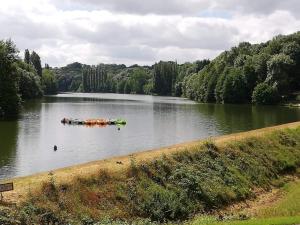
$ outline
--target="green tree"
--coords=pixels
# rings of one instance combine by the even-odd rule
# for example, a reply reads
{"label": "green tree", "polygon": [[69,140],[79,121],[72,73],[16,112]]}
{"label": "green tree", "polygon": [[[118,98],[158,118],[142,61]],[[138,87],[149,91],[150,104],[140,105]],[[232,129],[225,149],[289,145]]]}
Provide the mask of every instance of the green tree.
{"label": "green tree", "polygon": [[28,49],[26,49],[24,55],[24,61],[25,63],[30,64],[31,62],[30,57],[30,53]]}
{"label": "green tree", "polygon": [[35,69],[30,65],[22,61],[18,61],[17,66],[17,71],[19,78],[19,92],[23,100],[24,99],[28,99],[40,97],[43,95],[43,92],[41,84],[41,79],[37,74]]}
{"label": "green tree", "polygon": [[30,60],[32,64],[36,70],[38,75],[41,77],[42,77],[42,70],[41,61],[39,55],[34,51],[33,51],[30,56]]}
{"label": "green tree", "polygon": [[246,81],[244,76],[241,70],[234,68],[230,68],[232,69],[229,69],[228,73],[225,77],[223,84],[223,90],[222,88],[221,98],[223,103],[239,103],[246,102]]}
{"label": "green tree", "polygon": [[289,71],[294,64],[294,62],[289,56],[282,53],[274,55],[267,63],[268,67],[268,73],[267,80],[272,83],[277,82],[278,86],[278,91],[282,93],[287,93],[291,80],[291,76],[289,75]]}
{"label": "green tree", "polygon": [[183,83],[182,82],[178,82],[177,84],[176,82],[175,89],[175,96],[179,97],[182,96],[183,92],[182,89]]}
{"label": "green tree", "polygon": [[13,116],[18,113],[21,99],[18,93],[18,79],[19,79],[17,71],[16,63],[18,59],[18,51],[15,45],[10,39],[6,41],[0,41],[0,99],[0,116]]}
{"label": "green tree", "polygon": [[117,93],[124,93],[124,87],[126,83],[126,80],[123,79],[121,80],[117,83]]}
{"label": "green tree", "polygon": [[144,92],[143,88],[147,81],[147,76],[146,71],[140,68],[135,68],[133,71],[133,72],[130,77],[131,82],[132,86],[132,88],[131,92],[133,92],[139,94],[143,94]]}
{"label": "green tree", "polygon": [[56,76],[53,71],[52,71],[48,69],[44,69],[42,75],[42,83],[45,95],[46,94],[57,94],[57,88],[58,86]]}
{"label": "green tree", "polygon": [[278,90],[275,85],[272,86],[266,83],[259,83],[255,88],[252,95],[252,102],[255,104],[265,104],[263,105],[270,104],[274,104],[278,102],[280,98],[279,97]]}
{"label": "green tree", "polygon": [[143,87],[143,92],[144,94],[148,94],[149,95],[153,93],[153,84],[152,80],[148,81]]}
{"label": "green tree", "polygon": [[177,63],[175,62],[167,62],[159,61],[161,62],[157,63],[153,66],[154,68],[153,78],[154,86],[153,85],[154,92],[160,95],[170,95],[174,92],[175,82],[178,74],[178,70]]}
{"label": "green tree", "polygon": [[183,83],[182,88],[184,96],[188,97],[195,100],[203,102],[214,101],[222,103],[234,103],[251,102],[254,89],[259,83],[266,83],[271,86],[276,85],[279,95],[286,97],[293,96],[300,90],[300,32],[290,35],[279,35],[272,40],[265,43],[250,45],[252,44],[246,42],[242,43],[228,51],[222,53],[197,73],[195,71],[187,76],[181,69],[183,68],[187,71],[194,67],[187,64],[178,67],[180,68],[179,76]]}
{"label": "green tree", "polygon": [[124,93],[126,94],[130,94],[132,90],[132,87],[131,82],[132,81],[128,80],[125,82],[124,89]]}

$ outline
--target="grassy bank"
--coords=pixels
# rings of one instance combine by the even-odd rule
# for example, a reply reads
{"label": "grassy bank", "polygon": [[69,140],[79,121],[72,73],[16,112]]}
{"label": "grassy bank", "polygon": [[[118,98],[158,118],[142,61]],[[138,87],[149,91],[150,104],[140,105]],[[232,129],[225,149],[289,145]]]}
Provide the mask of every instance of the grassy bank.
{"label": "grassy bank", "polygon": [[[0,217],[3,221],[12,219],[24,224],[46,224],[50,222],[61,224],[94,224],[100,221],[111,225],[111,220],[118,221],[121,225],[126,221],[138,221],[142,224],[146,224],[148,220],[161,222],[186,220],[197,214],[210,214],[231,204],[256,197],[257,189],[268,190],[281,184],[280,179],[286,175],[295,173],[300,164],[300,128],[299,123],[293,124],[230,136],[203,142],[194,142],[187,145],[180,145],[167,151],[157,151],[140,154],[120,160],[123,164],[118,164],[114,161],[113,167],[97,167],[98,172],[83,176],[73,174],[72,179],[63,180],[58,174],[63,173],[55,170],[54,175],[43,175],[43,181],[39,188],[37,184],[29,191],[29,195],[16,207],[9,207],[1,212]],[[19,182],[35,178],[31,177],[17,180]],[[241,218],[247,218],[246,214]],[[13,224],[11,220],[8,224]]]}
{"label": "grassy bank", "polygon": [[[300,182],[299,178],[295,181],[291,181],[283,184],[281,188],[277,189],[273,192],[265,194],[260,199],[253,201],[253,204],[250,204],[250,207],[242,210],[235,210],[230,213],[226,214],[234,216],[225,217],[223,221],[218,221],[218,218],[215,216],[202,216],[196,217],[192,222],[186,223],[189,225],[225,225],[229,224],[238,225],[245,225],[249,224],[254,225],[265,225],[274,224],[272,225],[282,224],[286,225],[293,224],[299,224],[300,220]],[[237,220],[233,218],[241,214],[245,215],[249,215],[249,220]]]}

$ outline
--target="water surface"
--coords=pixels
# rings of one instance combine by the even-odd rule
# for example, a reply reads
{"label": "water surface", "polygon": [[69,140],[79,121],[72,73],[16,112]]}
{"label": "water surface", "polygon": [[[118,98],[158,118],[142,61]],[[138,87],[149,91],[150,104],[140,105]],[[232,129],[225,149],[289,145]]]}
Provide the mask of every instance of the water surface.
{"label": "water surface", "polygon": [[[26,102],[19,119],[11,121],[0,121],[0,179],[10,177],[21,176],[86,162],[160,147],[197,139],[243,131],[300,120],[300,109],[277,106],[226,105],[210,104],[196,104],[195,102],[180,98],[136,95],[102,94],[62,94],[46,97],[40,100]],[[68,117],[84,119],[91,118],[123,118],[127,120],[127,125],[119,130],[116,126],[98,127],[72,126],[60,124],[60,120],[64,117]],[[53,145],[58,145],[58,151],[53,151]]]}

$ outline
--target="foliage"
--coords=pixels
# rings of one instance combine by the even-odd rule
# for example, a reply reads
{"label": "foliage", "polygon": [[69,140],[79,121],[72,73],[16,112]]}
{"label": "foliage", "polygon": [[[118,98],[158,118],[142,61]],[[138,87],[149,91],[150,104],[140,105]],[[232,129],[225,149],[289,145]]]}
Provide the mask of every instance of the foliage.
{"label": "foliage", "polygon": [[64,67],[58,68],[51,68],[52,71],[56,74],[58,85],[58,91],[63,92],[72,92],[83,91],[82,80],[82,64],[75,62]]}
{"label": "foliage", "polygon": [[26,64],[30,64],[31,63],[30,58],[30,53],[28,49],[26,49],[24,55],[24,61]]}
{"label": "foliage", "polygon": [[83,69],[82,83],[84,92],[112,92],[123,93],[130,94],[128,93],[138,94],[151,93],[152,88],[151,87],[150,80],[151,76],[147,67],[134,66],[128,67],[121,65],[100,64],[96,67],[92,66],[85,66]]}
{"label": "foliage", "polygon": [[6,41],[0,41],[0,99],[0,116],[12,116],[17,114],[19,109],[21,99],[18,92],[18,83],[19,77],[17,71],[17,67],[16,63],[18,59],[16,46],[14,44],[10,39]]}
{"label": "foliage", "polygon": [[245,77],[241,70],[236,68],[230,68],[224,75],[224,79],[219,79],[220,91],[218,92],[218,96],[219,102],[225,103],[242,103],[247,101],[246,96],[246,91],[245,87],[246,81]]}
{"label": "foliage", "polygon": [[108,90],[108,77],[107,72],[104,66],[103,65],[99,65],[96,67],[92,67],[86,66],[83,68],[82,83],[83,91],[86,92],[104,92]]}
{"label": "foliage", "polygon": [[154,64],[153,87],[154,93],[161,95],[171,95],[174,91],[175,79],[176,81],[178,71],[177,64],[178,63],[171,62],[167,62],[159,61],[161,62]]}
{"label": "foliage", "polygon": [[279,100],[279,96],[277,88],[275,85],[271,86],[269,84],[265,83],[259,83],[254,89],[252,96],[252,102],[256,104],[264,104],[262,105],[270,104],[274,104],[278,102]]}
{"label": "foliage", "polygon": [[5,41],[0,41],[0,109],[0,117],[4,116],[6,117],[13,116],[17,116],[22,100],[41,97],[43,93],[41,81],[41,72],[40,59],[38,55],[34,52],[30,55],[29,50],[25,49],[25,56],[23,61],[17,56],[18,52],[15,45],[11,40]]}
{"label": "foliage", "polygon": [[44,91],[45,94],[57,94],[57,81],[56,76],[53,71],[52,71],[48,69],[44,69],[42,73],[42,84]]}
{"label": "foliage", "polygon": [[[106,64],[100,64],[97,66],[83,66],[82,83],[83,89],[80,91],[89,92],[111,92],[131,94],[147,94],[170,95],[181,96],[183,92],[183,82],[185,77],[190,75],[190,73],[194,73],[199,71],[209,64],[209,60],[204,60],[200,61],[197,61],[193,63],[186,63],[178,66],[176,62],[165,62],[161,61],[150,67],[146,66],[133,65],[128,67],[124,65]],[[102,74],[97,72],[97,68],[102,68]],[[102,81],[101,88],[93,86],[100,84]],[[77,72],[71,77],[75,78],[79,72]],[[54,69],[57,71],[61,71],[63,69]],[[104,80],[100,77],[106,78]],[[66,77],[66,74],[62,76]]]}
{"label": "foliage", "polygon": [[[276,85],[279,95],[287,95],[300,90],[300,32],[286,36],[281,35],[274,38],[270,41],[260,44],[240,43],[239,46],[231,48],[231,50],[223,52],[208,65],[198,72],[194,72],[193,75],[185,77],[182,88],[184,96],[198,101],[205,102],[236,103],[251,102],[254,89],[260,83],[267,83],[271,86]],[[268,104],[275,103],[275,100],[268,100]],[[263,102],[256,101],[257,104],[267,104]]]}
{"label": "foliage", "polygon": [[41,61],[39,55],[34,51],[33,51],[30,56],[30,61],[32,65],[33,65],[36,70],[38,75],[41,77],[42,77],[42,70]]}
{"label": "foliage", "polygon": [[20,79],[19,80],[19,92],[23,100],[24,99],[28,99],[40,97],[43,95],[42,85],[41,84],[41,78],[37,75],[36,71],[33,67],[33,66],[24,62],[18,60],[18,64],[17,71],[19,75]]}

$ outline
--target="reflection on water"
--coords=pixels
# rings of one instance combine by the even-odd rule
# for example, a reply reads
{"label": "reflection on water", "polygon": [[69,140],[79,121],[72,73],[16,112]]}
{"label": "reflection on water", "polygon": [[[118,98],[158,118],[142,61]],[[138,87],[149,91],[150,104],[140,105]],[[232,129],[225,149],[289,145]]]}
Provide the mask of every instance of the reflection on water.
{"label": "reflection on water", "polygon": [[15,162],[14,160],[16,155],[18,128],[18,123],[15,121],[1,121],[0,124],[0,155],[0,171],[1,169],[0,177],[2,173],[3,174],[4,174],[8,177],[14,176],[15,172],[13,168],[14,168]]}
{"label": "reflection on water", "polygon": [[[228,105],[206,104],[200,104],[184,99],[169,97],[158,97],[138,95],[100,94],[64,94],[53,97],[47,97],[42,100],[27,102],[19,119],[14,121],[0,121],[0,178],[28,175],[36,172],[45,171],[99,159],[165,146],[186,141],[253,129],[300,120],[300,109],[274,106]],[[104,128],[94,127],[90,128],[83,126],[65,126],[60,122],[63,117],[84,119],[91,118],[123,118],[127,121],[127,125],[119,130],[117,126],[108,126]],[[58,145],[58,151],[53,151],[53,145]]]}
{"label": "reflection on water", "polygon": [[297,121],[300,119],[300,108],[292,108],[277,106],[264,106],[242,105],[238,105],[228,104],[224,105],[218,104],[198,104],[198,109],[201,114],[206,115],[209,120],[212,121],[214,120],[218,130],[223,134],[227,134],[237,132],[251,130],[265,127],[280,124]]}

